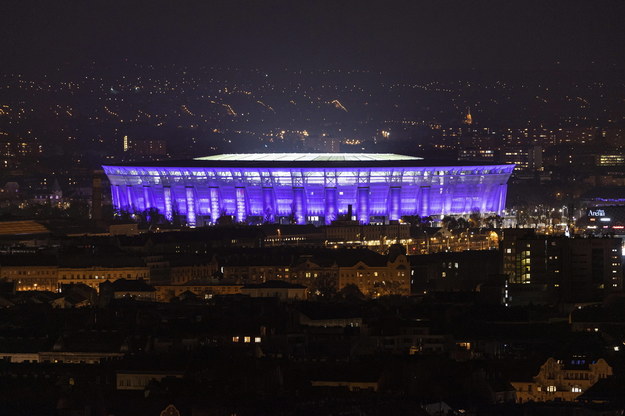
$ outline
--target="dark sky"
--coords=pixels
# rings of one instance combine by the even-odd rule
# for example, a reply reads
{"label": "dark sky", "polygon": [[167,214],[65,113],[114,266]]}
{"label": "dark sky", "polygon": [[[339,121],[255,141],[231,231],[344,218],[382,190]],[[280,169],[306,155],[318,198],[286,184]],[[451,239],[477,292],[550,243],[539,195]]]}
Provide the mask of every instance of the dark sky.
{"label": "dark sky", "polygon": [[37,2],[25,0],[3,0],[0,4],[0,58],[4,70],[34,67],[48,70],[63,62],[78,63],[93,59],[103,62],[126,59],[144,63],[175,63],[211,65],[238,64],[249,66],[267,66],[394,69],[399,70],[432,69],[625,69],[625,0],[548,0],[534,1],[500,0],[487,1],[455,0],[368,1],[362,0],[221,1],[217,0],[189,1],[80,1],[48,0]]}

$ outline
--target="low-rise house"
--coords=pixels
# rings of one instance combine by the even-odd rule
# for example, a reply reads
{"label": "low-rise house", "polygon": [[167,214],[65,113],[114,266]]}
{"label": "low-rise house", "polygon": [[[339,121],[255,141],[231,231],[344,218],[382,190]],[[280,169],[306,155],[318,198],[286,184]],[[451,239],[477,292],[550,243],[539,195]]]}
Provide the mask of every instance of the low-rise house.
{"label": "low-rise house", "polygon": [[387,295],[410,295],[410,266],[407,258],[405,254],[398,253],[394,255],[384,256],[371,252],[370,255],[354,257],[345,257],[337,259],[339,268],[338,277],[338,288],[339,290],[349,285],[355,285],[364,294],[370,297],[377,297]]}
{"label": "low-rise house", "polygon": [[167,257],[169,264],[170,283],[175,285],[186,283],[192,281],[200,281],[211,280],[218,270],[218,264],[215,257],[183,255],[171,256]]}
{"label": "low-rise house", "polygon": [[271,280],[263,283],[244,285],[241,289],[241,294],[250,296],[251,297],[274,297],[280,299],[281,301],[300,300],[305,300],[307,297],[307,288],[302,285],[289,283],[284,281]]}
{"label": "low-rise house", "polygon": [[150,270],[143,260],[137,257],[109,256],[101,255],[103,256],[80,256],[68,257],[62,260],[58,272],[58,280],[59,284],[82,283],[96,289],[105,281],[114,281],[120,279],[132,280],[143,279],[149,281],[150,277]]}
{"label": "low-rise house", "polygon": [[322,316],[308,315],[300,312],[299,319],[300,325],[312,327],[322,327],[326,328],[341,327],[361,327],[363,323],[363,317],[341,316]]}
{"label": "low-rise house", "polygon": [[121,370],[116,372],[116,390],[143,390],[152,382],[159,382],[166,378],[183,378],[184,373],[180,371],[155,371],[149,370],[139,371],[135,370],[133,371]]}
{"label": "low-rise house", "polygon": [[133,280],[128,280],[123,278],[110,282],[108,280],[100,284],[100,292],[101,296],[107,296],[113,299],[132,299],[142,301],[156,301],[156,289],[148,284],[143,279]]}
{"label": "low-rise house", "polygon": [[194,280],[179,284],[155,285],[156,291],[156,300],[162,302],[168,302],[172,299],[181,295],[186,292],[191,293],[201,299],[207,299],[214,296],[225,295],[230,295],[241,294],[242,284],[198,280]]}
{"label": "low-rise house", "polygon": [[336,379],[329,379],[311,380],[312,387],[337,388],[341,388],[346,389],[351,392],[368,391],[377,392],[379,389],[379,380],[353,379]]}
{"label": "low-rise house", "polygon": [[0,256],[0,279],[15,283],[16,290],[21,291],[35,290],[50,291],[56,291],[58,286],[58,267],[57,260],[54,256],[42,255],[10,255],[10,256]]}
{"label": "low-rise house", "polygon": [[448,353],[454,345],[451,335],[447,334],[436,334],[432,332],[428,321],[412,321],[394,320],[381,322],[374,326],[367,328],[369,338],[373,343],[372,345],[377,351],[401,355],[406,354],[411,355],[444,354]]}
{"label": "low-rise house", "polygon": [[60,296],[49,303],[55,308],[67,309],[68,308],[75,308],[86,307],[91,305],[90,299],[81,294],[77,293],[68,293],[68,294]]}
{"label": "low-rise house", "polygon": [[379,392],[382,384],[382,378],[380,370],[376,368],[362,367],[346,365],[346,366],[327,367],[323,366],[312,371],[310,382],[312,387],[317,389],[332,390],[346,390],[350,392]]}

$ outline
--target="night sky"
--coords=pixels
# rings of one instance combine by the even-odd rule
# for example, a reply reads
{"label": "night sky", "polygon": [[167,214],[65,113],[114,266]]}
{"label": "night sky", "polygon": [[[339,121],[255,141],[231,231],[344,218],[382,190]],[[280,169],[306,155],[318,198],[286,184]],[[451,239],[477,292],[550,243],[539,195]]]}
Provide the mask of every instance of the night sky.
{"label": "night sky", "polygon": [[104,63],[127,59],[133,62],[158,64],[239,65],[258,67],[322,68],[411,70],[464,69],[625,69],[625,1],[615,1],[519,1],[515,0],[471,1],[420,0],[400,1],[203,1],[46,1],[3,0],[0,5],[0,52],[5,70],[37,68],[47,72],[60,64],[80,64],[93,60]]}

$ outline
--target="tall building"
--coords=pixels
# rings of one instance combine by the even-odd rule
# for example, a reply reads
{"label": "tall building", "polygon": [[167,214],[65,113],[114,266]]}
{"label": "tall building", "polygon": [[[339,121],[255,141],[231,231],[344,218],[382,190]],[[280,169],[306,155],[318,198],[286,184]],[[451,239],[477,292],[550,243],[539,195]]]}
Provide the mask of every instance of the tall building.
{"label": "tall building", "polygon": [[510,285],[517,285],[518,293],[535,291],[543,292],[548,300],[562,300],[571,302],[600,299],[605,293],[622,289],[621,239],[608,237],[600,238],[591,238],[536,235],[533,230],[521,229],[512,229],[504,231],[504,237],[500,244],[502,260],[501,265],[501,272],[509,276]]}
{"label": "tall building", "polygon": [[501,150],[501,163],[506,163],[515,164],[517,170],[541,170],[543,167],[543,150],[541,146],[532,146],[528,147],[508,147]]}
{"label": "tall building", "polygon": [[156,208],[170,219],[177,215],[185,218],[188,226],[216,223],[222,215],[233,216],[236,222],[284,222],[328,224],[354,210],[352,219],[364,224],[398,220],[403,216],[436,216],[462,214],[478,211],[484,213],[501,213],[505,207],[508,180],[515,165],[470,164],[457,162],[441,165],[429,164],[421,158],[394,154],[328,153],[295,153],[291,154],[226,154],[199,158],[182,162],[157,162],[138,165],[102,166],[110,180],[113,203],[116,208],[132,212]]}

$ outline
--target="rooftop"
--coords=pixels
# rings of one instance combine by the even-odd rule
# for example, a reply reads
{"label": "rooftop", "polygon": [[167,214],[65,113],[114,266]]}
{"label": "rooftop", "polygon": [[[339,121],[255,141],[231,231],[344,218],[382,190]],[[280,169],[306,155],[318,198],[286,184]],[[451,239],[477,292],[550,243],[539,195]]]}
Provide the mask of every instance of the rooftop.
{"label": "rooftop", "polygon": [[410,160],[422,160],[422,158],[410,156],[387,153],[242,153],[240,154],[222,154],[196,158],[193,160],[216,161],[227,161],[262,162],[266,161],[275,162],[302,162],[349,161],[387,161]]}
{"label": "rooftop", "polygon": [[243,289],[304,289],[307,287],[302,285],[279,280],[270,280],[265,282],[256,284],[249,284],[243,285]]}
{"label": "rooftop", "polygon": [[483,167],[494,167],[511,172],[515,165],[499,165],[488,163],[482,163],[476,164],[472,162],[441,160],[425,160],[420,157],[387,153],[241,153],[237,154],[223,154],[201,157],[185,160],[170,160],[121,163],[114,166],[102,165],[107,174],[112,169],[121,167],[134,168],[140,167],[167,168],[178,168],[182,167],[193,168],[283,168],[290,169],[294,167],[303,168],[324,168],[395,167],[468,167],[472,168]]}
{"label": "rooftop", "polygon": [[21,221],[6,221],[0,222],[0,235],[24,235],[45,234],[49,234],[50,232],[46,227],[39,223],[35,221],[29,220],[25,220]]}

